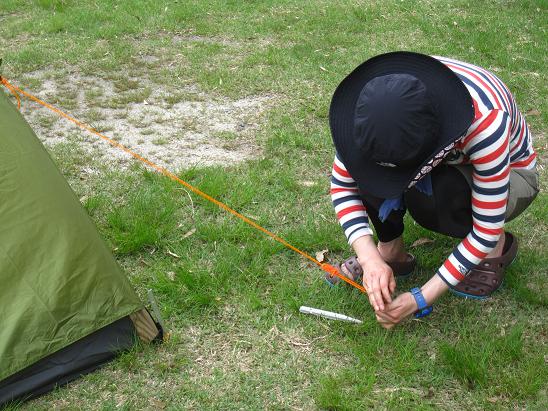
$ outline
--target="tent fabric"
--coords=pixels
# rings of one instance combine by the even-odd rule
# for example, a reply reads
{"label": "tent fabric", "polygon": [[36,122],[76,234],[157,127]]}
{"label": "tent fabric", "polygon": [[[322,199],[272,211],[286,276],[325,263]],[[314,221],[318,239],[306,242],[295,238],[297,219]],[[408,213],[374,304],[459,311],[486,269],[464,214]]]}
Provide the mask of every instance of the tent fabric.
{"label": "tent fabric", "polygon": [[0,92],[0,385],[3,380],[100,329],[143,308],[142,304],[82,206],[32,130],[4,92]]}

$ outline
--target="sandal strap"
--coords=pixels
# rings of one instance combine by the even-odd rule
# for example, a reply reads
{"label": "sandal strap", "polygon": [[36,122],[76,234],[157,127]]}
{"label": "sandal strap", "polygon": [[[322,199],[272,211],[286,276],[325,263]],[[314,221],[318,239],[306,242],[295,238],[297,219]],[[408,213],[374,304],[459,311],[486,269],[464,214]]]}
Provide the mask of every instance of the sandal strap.
{"label": "sandal strap", "polygon": [[488,297],[499,288],[503,281],[504,275],[503,270],[489,271],[485,271],[478,269],[473,269],[466,278],[454,287],[455,290],[463,294],[478,297]]}
{"label": "sandal strap", "polygon": [[[348,272],[352,276],[351,279],[356,282],[360,282],[363,275],[363,270],[361,266],[358,261],[356,255],[345,260],[339,265],[337,267],[339,271],[342,275],[347,276]],[[342,280],[334,275],[327,273],[325,275],[325,279],[329,284],[334,285],[338,284]],[[343,269],[343,267],[347,272],[347,274]]]}
{"label": "sandal strap", "polygon": [[505,241],[503,253],[500,257],[490,258],[484,259],[476,268],[472,269],[465,279],[455,286],[454,289],[462,294],[477,297],[488,297],[499,288],[503,281],[505,268],[509,266],[515,258],[517,254],[518,245],[517,240],[511,233],[505,233]]}
{"label": "sandal strap", "polygon": [[363,270],[356,256],[352,256],[346,260],[341,264],[341,270],[343,266],[352,276],[352,280],[357,282],[358,281],[362,278],[363,274]]}

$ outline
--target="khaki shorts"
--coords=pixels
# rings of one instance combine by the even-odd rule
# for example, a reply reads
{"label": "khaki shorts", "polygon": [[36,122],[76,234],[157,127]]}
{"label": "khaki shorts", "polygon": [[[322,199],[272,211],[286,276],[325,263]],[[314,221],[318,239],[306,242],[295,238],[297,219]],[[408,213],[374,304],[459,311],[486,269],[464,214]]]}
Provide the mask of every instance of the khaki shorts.
{"label": "khaki shorts", "polygon": [[[539,191],[539,177],[538,172],[535,168],[530,170],[524,169],[510,169],[509,191],[505,221],[510,221],[518,216],[530,205],[537,195]],[[471,188],[472,186],[472,179],[473,165],[454,165],[463,175],[466,179]]]}

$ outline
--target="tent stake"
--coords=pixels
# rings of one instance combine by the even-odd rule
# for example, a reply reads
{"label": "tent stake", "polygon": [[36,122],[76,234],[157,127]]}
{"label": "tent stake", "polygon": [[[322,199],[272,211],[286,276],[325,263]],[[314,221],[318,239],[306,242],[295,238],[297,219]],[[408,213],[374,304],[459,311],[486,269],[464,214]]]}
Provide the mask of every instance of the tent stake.
{"label": "tent stake", "polygon": [[152,289],[148,289],[147,292],[148,299],[150,303],[152,310],[157,321],[160,325],[164,331],[164,334],[167,335],[167,330],[164,323],[162,316],[153,293]]}
{"label": "tent stake", "polygon": [[342,314],[304,306],[301,306],[299,310],[301,313],[313,315],[335,320],[350,322],[358,324],[362,324],[362,321]]}

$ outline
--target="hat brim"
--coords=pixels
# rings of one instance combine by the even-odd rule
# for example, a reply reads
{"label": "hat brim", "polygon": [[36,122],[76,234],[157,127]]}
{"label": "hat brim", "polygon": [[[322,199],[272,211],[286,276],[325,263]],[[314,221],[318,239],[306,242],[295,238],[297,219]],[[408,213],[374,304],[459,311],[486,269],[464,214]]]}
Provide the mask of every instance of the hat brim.
{"label": "hat brim", "polygon": [[[331,102],[329,116],[330,126],[334,144],[338,154],[349,172],[361,190],[371,195],[382,198],[395,198],[401,195],[421,169],[434,155],[463,135],[472,123],[474,116],[474,109],[472,99],[466,87],[455,73],[435,58],[414,52],[398,51],[375,56],[360,65],[342,81],[335,91]],[[403,73],[414,76],[424,83],[437,108],[441,127],[436,147],[428,158],[420,166],[408,168],[383,166],[371,161],[366,161],[354,138],[354,116],[356,103],[363,87],[376,76]]]}

